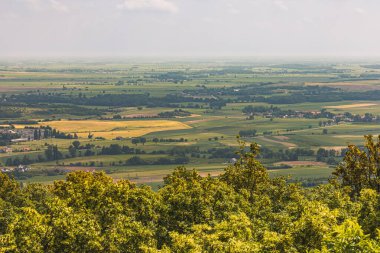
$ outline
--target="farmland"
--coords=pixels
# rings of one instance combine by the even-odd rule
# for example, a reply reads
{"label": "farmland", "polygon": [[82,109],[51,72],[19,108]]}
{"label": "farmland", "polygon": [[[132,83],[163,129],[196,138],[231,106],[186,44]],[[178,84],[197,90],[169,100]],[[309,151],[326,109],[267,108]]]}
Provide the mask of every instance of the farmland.
{"label": "farmland", "polygon": [[[337,64],[316,62],[295,64],[283,63],[236,62],[232,61],[174,62],[165,61],[153,63],[105,61],[101,62],[76,62],[54,61],[47,64],[26,62],[0,62],[0,130],[2,134],[0,161],[0,168],[7,169],[21,182],[41,182],[48,183],[74,170],[94,171],[103,170],[115,179],[126,178],[139,183],[159,184],[164,176],[178,166],[195,168],[204,174],[216,175],[236,160],[237,134],[247,143],[256,142],[261,146],[261,153],[258,157],[269,169],[272,175],[287,175],[306,184],[326,182],[334,166],[341,161],[348,144],[361,144],[365,134],[380,135],[380,71],[358,63]],[[24,173],[12,172],[13,167],[24,165],[31,169]]]}
{"label": "farmland", "polygon": [[111,121],[89,120],[60,120],[62,121],[43,122],[39,125],[46,126],[50,126],[60,131],[67,133],[77,133],[79,137],[87,137],[89,132],[93,134],[97,137],[102,137],[108,139],[112,139],[122,135],[123,138],[138,137],[154,132],[187,129],[191,127],[183,123],[175,121],[163,120],[130,121]]}

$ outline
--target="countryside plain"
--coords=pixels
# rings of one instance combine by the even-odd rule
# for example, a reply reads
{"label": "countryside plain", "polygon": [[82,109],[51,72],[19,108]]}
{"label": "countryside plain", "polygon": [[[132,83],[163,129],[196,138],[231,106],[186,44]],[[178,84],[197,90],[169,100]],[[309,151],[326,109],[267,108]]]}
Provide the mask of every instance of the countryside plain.
{"label": "countryside plain", "polygon": [[[0,158],[1,168],[23,183],[37,182],[46,184],[65,177],[68,172],[80,170],[87,171],[104,171],[115,180],[126,179],[139,184],[146,184],[158,187],[165,176],[179,166],[197,169],[201,175],[218,176],[225,167],[235,162],[238,147],[237,136],[248,144],[254,142],[260,144],[261,152],[258,158],[269,170],[270,175],[289,176],[289,180],[311,186],[327,182],[336,165],[341,162],[348,144],[362,145],[365,134],[376,135],[380,134],[380,102],[376,99],[380,93],[380,65],[365,63],[349,63],[313,62],[290,64],[224,61],[181,62],[159,61],[154,63],[105,61],[99,62],[82,61],[64,62],[54,61],[45,63],[21,61],[0,63],[0,122],[2,137]],[[20,165],[29,167],[27,171],[20,172],[13,169]]]}

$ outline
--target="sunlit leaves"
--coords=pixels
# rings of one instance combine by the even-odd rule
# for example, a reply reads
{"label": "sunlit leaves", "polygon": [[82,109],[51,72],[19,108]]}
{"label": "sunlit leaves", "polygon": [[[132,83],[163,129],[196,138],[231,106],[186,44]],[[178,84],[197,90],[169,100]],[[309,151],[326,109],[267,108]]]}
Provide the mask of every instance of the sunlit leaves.
{"label": "sunlit leaves", "polygon": [[290,183],[284,177],[270,178],[264,166],[255,159],[260,147],[254,144],[247,148],[245,142],[240,142],[239,161],[225,169],[225,174],[218,177],[202,177],[194,170],[179,167],[164,179],[164,186],[157,192],[146,186],[138,186],[126,180],[116,181],[102,173],[73,172],[68,175],[65,181],[58,181],[49,186],[33,184],[21,187],[16,181],[0,173],[0,252],[149,252],[153,253],[186,252],[355,252],[380,252],[380,231],[379,156],[380,144],[368,136],[365,151],[355,146],[350,146],[344,161],[336,170],[334,179],[328,184],[309,189]]}

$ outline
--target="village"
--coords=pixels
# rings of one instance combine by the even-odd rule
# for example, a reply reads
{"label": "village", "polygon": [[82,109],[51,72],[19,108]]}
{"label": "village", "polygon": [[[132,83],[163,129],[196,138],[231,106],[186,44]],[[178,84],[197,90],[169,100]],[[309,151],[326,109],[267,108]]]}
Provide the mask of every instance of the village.
{"label": "village", "polygon": [[5,168],[5,167],[0,169],[1,172],[5,173],[14,172],[19,173],[23,173],[31,170],[31,167],[24,165],[18,165],[17,167],[11,168]]}

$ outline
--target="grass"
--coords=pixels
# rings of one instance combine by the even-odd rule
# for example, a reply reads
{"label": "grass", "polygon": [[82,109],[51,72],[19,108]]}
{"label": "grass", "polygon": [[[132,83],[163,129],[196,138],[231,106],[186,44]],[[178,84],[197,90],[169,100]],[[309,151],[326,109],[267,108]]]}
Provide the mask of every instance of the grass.
{"label": "grass", "polygon": [[333,172],[333,168],[332,168],[325,166],[296,166],[290,169],[272,170],[269,171],[269,172],[271,176],[289,176],[293,179],[299,179],[318,178],[326,178],[330,177],[332,172]]}
{"label": "grass", "polygon": [[[139,184],[146,184],[152,186],[156,186],[162,185],[164,177],[172,172],[176,166],[160,165],[156,165],[154,166],[131,166],[126,170],[109,174],[113,179],[126,179]],[[290,169],[269,170],[270,177],[280,176],[284,176],[299,180],[303,179],[324,178],[330,177],[333,170],[333,168],[326,166],[318,166],[309,165],[305,166],[295,166]],[[220,163],[221,164],[204,164],[192,166],[188,166],[189,169],[195,169],[204,176],[210,174],[213,176],[223,173],[223,169],[228,165]],[[63,175],[56,176],[37,176],[30,179],[20,180],[25,183],[39,183],[50,184],[56,180],[62,180],[66,177]]]}

